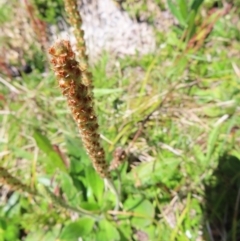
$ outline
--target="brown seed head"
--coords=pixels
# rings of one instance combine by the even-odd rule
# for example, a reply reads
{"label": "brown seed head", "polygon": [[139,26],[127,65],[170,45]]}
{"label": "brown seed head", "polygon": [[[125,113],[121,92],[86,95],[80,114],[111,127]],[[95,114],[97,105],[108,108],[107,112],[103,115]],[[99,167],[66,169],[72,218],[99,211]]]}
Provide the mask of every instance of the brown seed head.
{"label": "brown seed head", "polygon": [[52,57],[51,63],[52,63],[54,71],[59,83],[59,87],[61,88],[63,95],[65,95],[67,99],[68,104],[72,112],[72,115],[78,126],[81,137],[86,150],[90,157],[92,161],[94,167],[102,178],[109,177],[108,166],[107,162],[105,160],[105,154],[103,149],[100,144],[100,137],[98,133],[98,126],[96,114],[94,112],[93,103],[93,99],[91,96],[91,91],[90,86],[85,84],[86,79],[85,66],[81,70],[79,63],[75,60],[75,56],[69,43],[71,42],[62,40],[55,43],[49,50],[49,52]]}

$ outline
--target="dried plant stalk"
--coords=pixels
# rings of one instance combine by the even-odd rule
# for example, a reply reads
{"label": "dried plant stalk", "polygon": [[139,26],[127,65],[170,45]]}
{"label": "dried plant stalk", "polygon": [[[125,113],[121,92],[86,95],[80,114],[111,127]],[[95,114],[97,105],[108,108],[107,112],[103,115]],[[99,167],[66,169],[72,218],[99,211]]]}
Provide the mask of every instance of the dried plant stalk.
{"label": "dried plant stalk", "polygon": [[4,167],[0,167],[0,183],[2,183],[7,186],[12,190],[25,192],[33,195],[37,195],[37,193],[28,186],[24,184],[18,179],[11,175]]}
{"label": "dried plant stalk", "polygon": [[37,10],[28,0],[24,0],[25,6],[27,11],[29,15],[32,26],[33,31],[35,32],[36,36],[37,37],[39,42],[44,50],[47,50],[48,42],[48,40],[46,32],[46,23],[41,20],[38,18],[37,17]]}
{"label": "dried plant stalk", "polygon": [[109,167],[109,171],[115,170],[116,169],[125,161],[126,157],[126,152],[120,147],[116,148],[116,149],[114,153],[114,157]]}
{"label": "dried plant stalk", "polygon": [[75,60],[75,56],[73,52],[69,41],[62,40],[55,43],[49,50],[49,52],[52,56],[51,62],[60,86],[63,95],[66,96],[67,100],[72,112],[72,115],[78,126],[83,143],[92,161],[93,165],[95,169],[99,174],[103,178],[109,178],[108,165],[105,159],[105,154],[104,150],[100,144],[100,137],[98,133],[98,126],[96,114],[94,113],[92,96],[89,93],[88,88],[83,82],[83,77],[81,69],[79,67],[79,63]]}
{"label": "dried plant stalk", "polygon": [[77,42],[76,45],[77,49],[76,54],[77,59],[79,62],[79,67],[82,73],[82,83],[91,88],[89,90],[91,94],[92,84],[92,75],[90,71],[88,71],[88,59],[86,53],[86,47],[84,39],[84,32],[81,28],[82,24],[82,20],[79,12],[77,6],[77,1],[75,0],[64,0],[65,8],[66,11],[68,15],[70,25],[73,27],[74,34]]}
{"label": "dried plant stalk", "polygon": [[33,190],[28,186],[24,184],[18,179],[10,174],[4,167],[0,167],[0,183],[7,186],[12,190],[21,192],[25,192],[34,196],[35,197],[37,196],[42,198],[48,196],[49,196],[53,203],[53,204],[58,206],[64,209],[70,210],[78,213],[82,215],[87,215],[92,217],[96,217],[97,213],[93,213],[89,211],[85,210],[81,208],[77,208],[73,207],[68,204],[62,199],[61,198],[56,196],[52,193],[44,186],[42,186],[41,191],[42,189],[43,193],[36,191],[38,190]]}

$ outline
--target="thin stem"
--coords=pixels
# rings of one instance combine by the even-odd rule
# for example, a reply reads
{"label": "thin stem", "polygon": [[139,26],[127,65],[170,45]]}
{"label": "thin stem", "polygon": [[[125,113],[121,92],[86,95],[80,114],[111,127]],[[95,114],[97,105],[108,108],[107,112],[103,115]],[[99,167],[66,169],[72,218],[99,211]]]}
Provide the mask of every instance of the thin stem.
{"label": "thin stem", "polygon": [[92,75],[90,71],[88,71],[88,58],[86,52],[86,45],[84,39],[84,32],[81,27],[82,27],[82,20],[80,14],[78,10],[77,1],[75,0],[66,0],[64,1],[65,5],[65,9],[67,13],[70,25],[73,27],[73,31],[77,42],[76,45],[77,49],[76,53],[78,62],[79,62],[79,67],[82,73],[82,80],[85,85],[89,87],[89,92],[91,93],[93,87],[92,84]]}

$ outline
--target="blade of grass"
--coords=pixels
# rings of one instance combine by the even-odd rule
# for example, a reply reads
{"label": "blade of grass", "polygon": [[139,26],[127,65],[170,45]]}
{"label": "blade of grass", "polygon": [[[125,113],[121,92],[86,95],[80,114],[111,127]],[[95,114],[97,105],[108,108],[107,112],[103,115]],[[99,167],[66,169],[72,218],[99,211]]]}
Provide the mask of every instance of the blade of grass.
{"label": "blade of grass", "polygon": [[183,27],[186,27],[187,26],[186,21],[179,10],[176,6],[176,4],[174,4],[172,0],[168,0],[168,2],[167,0],[168,6],[171,12],[176,18]]}
{"label": "blade of grass", "polygon": [[191,199],[191,194],[188,194],[186,206],[180,216],[178,220],[177,221],[177,225],[173,231],[170,238],[170,241],[175,241],[179,230],[181,227],[182,222],[183,222],[187,215],[190,209]]}

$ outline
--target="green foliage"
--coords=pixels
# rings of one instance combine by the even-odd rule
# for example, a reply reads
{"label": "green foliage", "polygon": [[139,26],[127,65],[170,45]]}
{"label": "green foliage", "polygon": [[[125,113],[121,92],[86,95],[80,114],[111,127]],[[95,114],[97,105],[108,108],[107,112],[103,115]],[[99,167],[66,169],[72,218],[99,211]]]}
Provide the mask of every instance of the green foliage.
{"label": "green foliage", "polygon": [[11,6],[10,6],[5,3],[6,4],[2,3],[1,2],[0,11],[0,24],[6,23],[6,22],[10,21],[13,16]]}
{"label": "green foliage", "polygon": [[64,227],[64,228],[60,236],[60,240],[63,241],[74,241],[74,240],[78,241],[79,236],[80,237],[84,237],[82,238],[89,236],[89,235],[93,229],[94,224],[94,220],[93,220],[89,218],[85,217],[78,220],[79,221],[72,222]]}
{"label": "green foliage", "polygon": [[33,135],[34,139],[35,139],[38,146],[40,150],[42,150],[47,156],[46,160],[47,160],[46,166],[47,172],[48,173],[50,174],[56,171],[58,168],[63,171],[66,171],[66,167],[63,162],[63,161],[59,155],[54,150],[52,146],[50,141],[48,140],[46,136],[42,135],[39,131],[35,131]]}
{"label": "green foliage", "polygon": [[[240,96],[239,27],[233,20],[240,17],[233,11],[218,19],[209,33],[207,39],[197,50],[189,47],[187,40],[200,33],[197,24],[201,19],[201,11],[207,11],[206,6],[212,8],[212,3],[200,1],[168,0],[168,7],[180,23],[178,28],[174,27],[158,39],[161,49],[141,58],[127,58],[119,61],[119,65],[113,65],[111,71],[107,71],[109,59],[104,55],[97,66],[92,67],[95,88],[94,92],[101,133],[108,163],[112,160],[112,152],[119,146],[129,150],[127,160],[113,175],[114,182],[121,193],[121,207],[119,211],[115,211],[115,196],[108,190],[93,168],[78,136],[77,129],[64,100],[61,96],[52,73],[48,73],[41,61],[34,60],[34,71],[30,74],[8,81],[7,76],[1,76],[9,85],[1,85],[0,102],[1,106],[0,149],[1,164],[24,183],[38,189],[40,195],[35,197],[14,190],[10,191],[7,187],[1,188],[0,219],[0,241],[34,241],[38,240],[55,241],[72,241],[81,239],[85,241],[104,240],[108,241],[146,240],[157,241],[218,240],[216,233],[226,234],[226,240],[239,240],[239,212],[235,211],[239,193],[239,170],[240,164],[239,129],[240,117],[239,112]],[[61,2],[37,0],[36,5],[43,9],[49,5],[52,12],[42,17],[49,21],[54,21],[60,10],[52,6]],[[60,198],[66,203],[65,208],[58,205],[40,188],[43,184],[55,198]],[[84,216],[71,210],[86,210]],[[153,112],[143,127],[140,125]],[[135,138],[137,130],[141,130],[139,137]]]}
{"label": "green foliage", "polygon": [[49,23],[56,23],[58,17],[62,16],[63,10],[63,1],[61,0],[50,1],[46,0],[34,0],[34,2],[39,11],[41,19]]}
{"label": "green foliage", "polygon": [[178,21],[180,25],[181,28],[185,30],[185,35],[187,40],[189,40],[194,34],[196,30],[197,25],[196,21],[198,14],[197,16],[200,7],[204,1],[205,0],[194,0],[190,1],[184,0],[168,0],[167,2],[169,8],[171,12]]}

